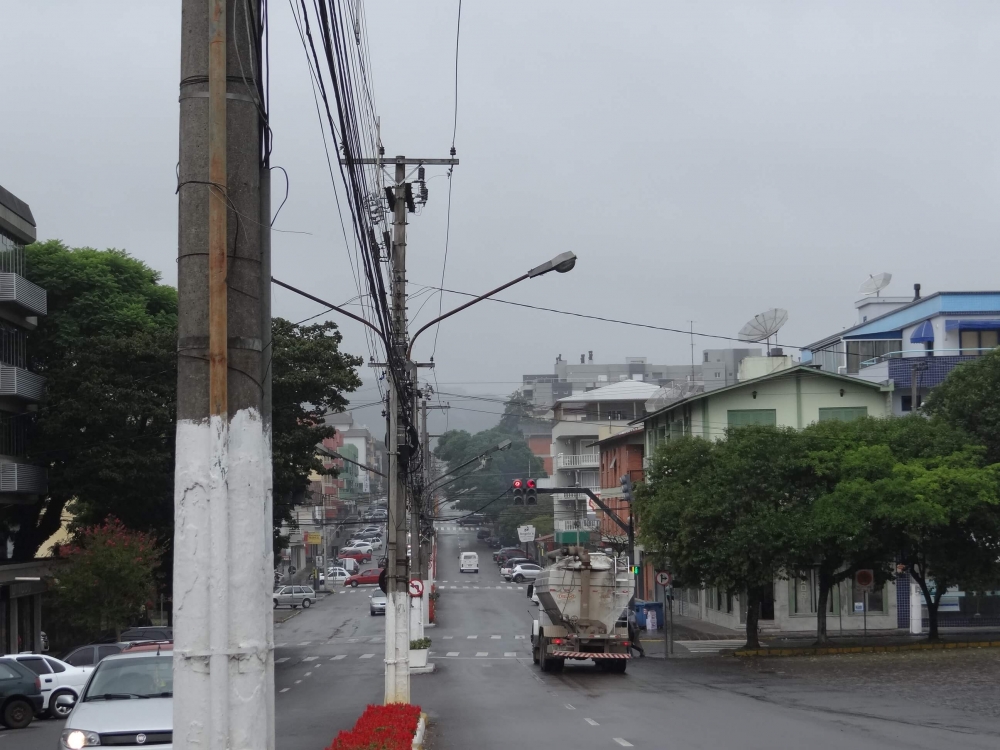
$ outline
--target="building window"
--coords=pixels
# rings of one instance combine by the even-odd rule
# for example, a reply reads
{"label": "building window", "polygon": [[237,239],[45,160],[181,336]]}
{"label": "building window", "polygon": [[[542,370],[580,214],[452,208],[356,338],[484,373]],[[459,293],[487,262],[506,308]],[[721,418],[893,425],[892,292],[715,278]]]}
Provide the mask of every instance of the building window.
{"label": "building window", "polygon": [[893,353],[893,357],[899,357],[902,349],[902,340],[894,339],[890,340],[846,341],[846,367],[847,373],[858,373],[861,368],[861,363],[866,361]]}
{"label": "building window", "polygon": [[741,410],[728,410],[727,414],[728,424],[729,427],[738,427],[752,425],[765,425],[776,426],[776,410],[772,409],[743,409]]}
{"label": "building window", "polygon": [[961,355],[979,355],[983,353],[982,350],[998,347],[998,330],[961,330],[960,335]]}
{"label": "building window", "polygon": [[[885,613],[885,604],[884,587],[877,587],[867,594],[867,612]],[[852,588],[852,612],[859,614],[863,613],[864,597],[864,592],[852,580],[851,584]]]}
{"label": "building window", "polygon": [[868,416],[867,407],[863,406],[859,407],[841,407],[819,408],[819,421],[850,421]]}

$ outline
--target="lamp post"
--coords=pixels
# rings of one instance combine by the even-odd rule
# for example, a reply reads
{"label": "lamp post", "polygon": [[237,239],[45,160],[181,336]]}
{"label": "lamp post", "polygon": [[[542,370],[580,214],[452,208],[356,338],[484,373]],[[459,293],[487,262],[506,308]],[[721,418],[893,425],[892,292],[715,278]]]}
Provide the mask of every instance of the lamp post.
{"label": "lamp post", "polygon": [[437,323],[524,280],[537,277],[553,271],[560,273],[565,273],[573,269],[578,257],[572,252],[567,251],[556,256],[552,259],[530,270],[526,273],[432,320],[420,328],[411,338],[407,352],[407,359],[411,359],[414,343],[421,333]]}

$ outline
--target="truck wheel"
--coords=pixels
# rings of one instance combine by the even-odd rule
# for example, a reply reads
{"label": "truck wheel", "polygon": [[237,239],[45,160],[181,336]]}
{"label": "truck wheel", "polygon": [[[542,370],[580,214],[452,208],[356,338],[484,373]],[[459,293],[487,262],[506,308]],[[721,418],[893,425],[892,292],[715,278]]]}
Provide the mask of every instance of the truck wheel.
{"label": "truck wheel", "polygon": [[605,663],[605,671],[612,673],[624,674],[626,671],[628,660],[621,659],[619,660],[610,660]]}
{"label": "truck wheel", "polygon": [[553,673],[559,673],[563,671],[565,661],[562,659],[556,659],[554,658],[549,660],[550,664],[550,668],[549,671]]}
{"label": "truck wheel", "polygon": [[540,661],[539,650],[536,644],[532,638],[532,655],[533,663],[537,665]]}

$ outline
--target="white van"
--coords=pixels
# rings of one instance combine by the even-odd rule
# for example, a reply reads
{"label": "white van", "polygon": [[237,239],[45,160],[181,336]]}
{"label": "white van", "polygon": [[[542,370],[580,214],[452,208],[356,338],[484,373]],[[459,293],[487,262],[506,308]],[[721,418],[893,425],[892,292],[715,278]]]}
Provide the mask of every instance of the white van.
{"label": "white van", "polygon": [[478,573],[479,571],[478,554],[474,552],[463,552],[460,556],[460,572],[463,573],[467,572]]}

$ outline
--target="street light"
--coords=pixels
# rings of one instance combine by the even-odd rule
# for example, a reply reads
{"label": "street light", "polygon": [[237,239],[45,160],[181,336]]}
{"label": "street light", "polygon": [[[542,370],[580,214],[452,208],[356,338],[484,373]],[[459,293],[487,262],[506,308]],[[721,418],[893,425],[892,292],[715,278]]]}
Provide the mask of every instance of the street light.
{"label": "street light", "polygon": [[454,309],[432,320],[419,329],[413,336],[407,350],[407,359],[411,359],[413,345],[420,334],[427,329],[439,322],[526,279],[537,277],[553,271],[560,273],[566,273],[574,268],[577,258],[574,252],[568,251],[556,256],[552,259],[530,270],[521,276]]}

